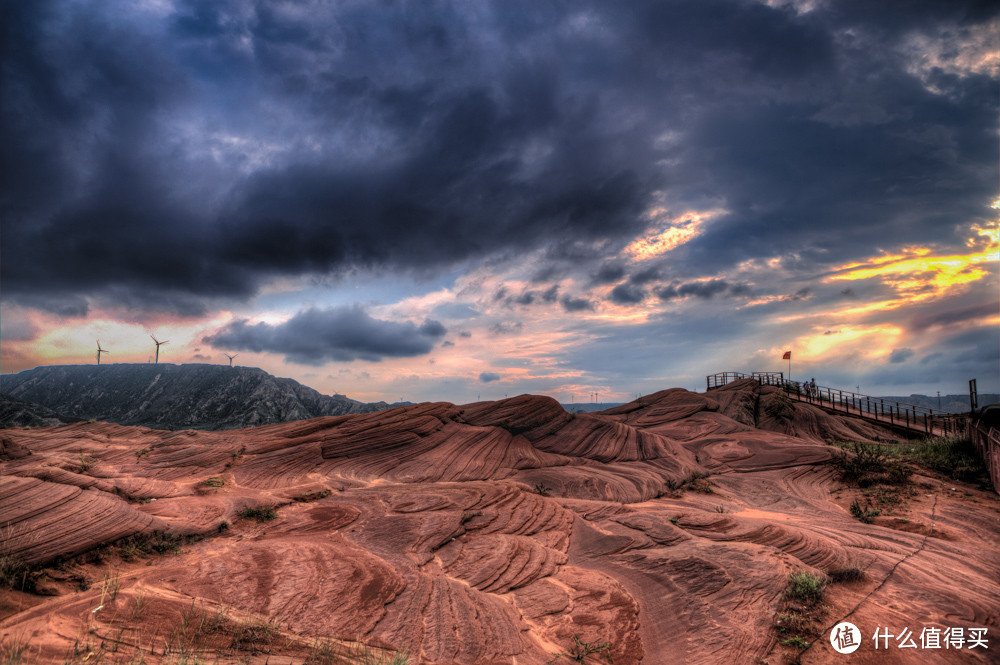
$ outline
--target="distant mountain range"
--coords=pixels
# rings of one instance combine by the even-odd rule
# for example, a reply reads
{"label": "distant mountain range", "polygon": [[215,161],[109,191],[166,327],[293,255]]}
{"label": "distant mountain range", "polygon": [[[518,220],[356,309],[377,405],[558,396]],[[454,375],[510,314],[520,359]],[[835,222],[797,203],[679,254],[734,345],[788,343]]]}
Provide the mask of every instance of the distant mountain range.
{"label": "distant mountain range", "polygon": [[[886,396],[881,398],[886,400],[897,401],[902,404],[914,405],[952,413],[967,413],[970,409],[970,399],[968,395],[941,395],[939,404],[938,396],[914,395],[906,396]],[[586,413],[604,410],[620,406],[620,403],[568,403],[561,406],[570,413]],[[978,403],[980,407],[992,404],[1000,403],[1000,394],[990,393],[978,394]]]}
{"label": "distant mountain range", "polygon": [[[966,413],[971,410],[969,394],[964,395],[942,395],[939,400],[937,396],[916,395],[902,396],[886,396],[881,399],[889,400],[940,410],[951,413]],[[992,393],[982,393],[978,395],[978,406],[980,407],[1000,402],[1000,394]]]}
{"label": "distant mountain range", "polygon": [[[338,394],[328,396],[288,378],[278,378],[258,368],[200,364],[103,364],[46,366],[13,374],[0,375],[0,427],[35,426],[91,419],[170,430],[185,429],[221,430],[256,426],[324,416],[375,412],[399,405],[383,402],[363,403]],[[884,397],[891,400],[957,413],[969,411],[968,395],[947,395],[940,398],[923,395]],[[587,412],[613,408],[616,403],[576,403],[562,405],[568,412]],[[979,406],[1000,402],[1000,394],[980,394]]]}
{"label": "distant mountain range", "polygon": [[609,409],[619,406],[625,403],[604,402],[600,403],[564,403],[560,405],[569,413],[587,413]]}
{"label": "distant mountain range", "polygon": [[49,366],[0,376],[0,426],[21,426],[91,419],[170,430],[189,429],[221,430],[256,426],[323,416],[375,412],[393,406],[384,402],[364,403],[339,395],[328,396],[288,378],[278,378],[258,368],[200,364],[104,364]]}

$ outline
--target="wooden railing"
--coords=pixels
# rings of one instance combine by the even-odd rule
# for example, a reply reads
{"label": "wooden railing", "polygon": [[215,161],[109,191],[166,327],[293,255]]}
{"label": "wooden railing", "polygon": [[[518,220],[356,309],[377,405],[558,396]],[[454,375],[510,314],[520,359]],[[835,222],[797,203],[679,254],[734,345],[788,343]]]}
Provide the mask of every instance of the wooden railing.
{"label": "wooden railing", "polygon": [[707,376],[707,386],[709,390],[721,387],[733,381],[743,379],[755,379],[762,385],[771,385],[780,387],[792,398],[819,406],[823,408],[849,414],[917,432],[936,435],[947,435],[965,432],[966,424],[965,417],[925,407],[823,386],[809,387],[803,383],[785,380],[782,372],[755,372],[748,374],[737,372],[723,372]]}
{"label": "wooden railing", "polygon": [[752,377],[748,374],[737,372],[723,372],[707,376],[707,390],[723,387],[729,383],[739,380],[751,378]]}
{"label": "wooden railing", "polygon": [[762,385],[772,385],[782,387],[785,383],[784,377],[782,372],[754,372],[750,374],[738,372],[724,372],[706,376],[708,390],[724,386],[736,380],[749,379],[754,379]]}
{"label": "wooden railing", "polygon": [[803,383],[785,380],[781,372],[756,372],[748,374],[737,372],[724,372],[707,376],[707,386],[709,390],[720,388],[734,381],[744,379],[754,379],[761,385],[779,386],[790,398],[816,405],[824,409],[840,412],[915,432],[935,436],[968,436],[986,466],[994,489],[1000,494],[1000,430],[985,424],[972,414],[955,414],[920,406],[822,386],[808,387]]}
{"label": "wooden railing", "polygon": [[993,427],[988,426],[977,419],[971,417],[968,422],[968,434],[969,438],[979,453],[987,469],[991,481],[995,491],[1000,494],[1000,431]]}
{"label": "wooden railing", "polygon": [[947,435],[962,432],[965,428],[965,417],[917,405],[821,386],[810,389],[797,382],[786,382],[784,386],[785,392],[791,397],[829,409],[928,434]]}

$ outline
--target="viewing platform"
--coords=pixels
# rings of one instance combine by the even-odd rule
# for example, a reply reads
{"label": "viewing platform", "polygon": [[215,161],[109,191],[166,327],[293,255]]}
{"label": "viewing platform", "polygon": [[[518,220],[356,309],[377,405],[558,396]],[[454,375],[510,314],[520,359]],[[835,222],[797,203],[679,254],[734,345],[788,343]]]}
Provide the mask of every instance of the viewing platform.
{"label": "viewing platform", "polygon": [[754,372],[749,374],[738,372],[722,372],[707,376],[707,390],[717,389],[737,380],[753,379],[763,386],[774,386],[782,389],[789,398],[812,404],[828,411],[846,414],[913,433],[931,436],[945,436],[965,432],[967,427],[967,416],[924,407],[824,386],[816,386],[814,390],[807,389],[805,383],[787,380],[782,372]]}

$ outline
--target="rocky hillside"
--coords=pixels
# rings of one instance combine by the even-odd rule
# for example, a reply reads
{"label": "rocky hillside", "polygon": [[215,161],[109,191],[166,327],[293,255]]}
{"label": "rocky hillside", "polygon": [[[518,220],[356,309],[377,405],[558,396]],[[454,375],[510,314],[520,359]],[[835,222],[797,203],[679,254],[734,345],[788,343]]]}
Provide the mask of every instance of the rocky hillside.
{"label": "rocky hillside", "polygon": [[[376,413],[284,423],[232,432],[173,432],[88,421],[59,428],[10,429],[0,434],[0,550],[7,558],[8,588],[0,584],[0,663],[54,665],[219,663],[288,664],[388,663],[397,649],[407,651],[409,665],[733,665],[800,662],[809,665],[995,665],[1000,617],[1000,505],[993,494],[925,469],[867,461],[865,487],[840,472],[859,468],[853,454],[823,444],[823,440],[885,438],[873,425],[796,402],[751,380],[701,394],[671,388],[604,412],[569,414],[549,397],[529,395],[472,404],[422,403]],[[870,638],[879,627],[898,635],[908,625],[915,640],[924,625],[985,635],[988,648],[940,649],[875,648]],[[831,648],[832,628],[847,619],[865,633],[857,658],[845,657]],[[356,644],[389,648],[352,658]]]}
{"label": "rocky hillside", "polygon": [[101,365],[47,366],[0,377],[0,391],[6,396],[43,406],[69,419],[92,419],[127,425],[138,425],[162,429],[197,429],[216,430],[248,427],[325,416],[372,412],[387,408],[387,403],[364,403],[339,395],[324,395],[293,380],[275,377],[258,368],[197,364],[107,364]]}
{"label": "rocky hillside", "polygon": [[15,398],[4,394],[0,394],[0,427],[31,427],[59,425],[77,420],[63,416],[43,406]]}

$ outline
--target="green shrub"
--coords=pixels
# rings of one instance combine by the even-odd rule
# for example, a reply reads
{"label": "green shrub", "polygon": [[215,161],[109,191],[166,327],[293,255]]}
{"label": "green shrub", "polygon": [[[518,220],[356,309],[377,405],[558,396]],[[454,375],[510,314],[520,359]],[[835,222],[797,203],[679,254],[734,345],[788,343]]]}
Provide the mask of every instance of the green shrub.
{"label": "green shrub", "polygon": [[778,619],[774,627],[779,633],[786,634],[799,634],[812,630],[812,619],[796,612],[787,612],[778,615]]}
{"label": "green shrub", "polygon": [[0,587],[24,591],[32,591],[39,571],[25,563],[20,557],[10,554],[0,554]]}
{"label": "green shrub", "polygon": [[785,594],[787,598],[808,604],[813,604],[817,603],[822,599],[825,589],[826,582],[823,578],[807,571],[798,571],[789,574],[786,587]]}
{"label": "green shrub", "polygon": [[969,437],[953,436],[954,437],[935,437],[923,439],[906,447],[905,457],[920,466],[946,475],[957,480],[970,481],[979,481],[988,476],[987,470]]}
{"label": "green shrub", "polygon": [[890,484],[894,485],[905,484],[909,480],[910,472],[900,460],[890,458],[889,453],[894,452],[891,448],[877,444],[866,444],[855,442],[847,445],[845,450],[835,459],[835,464],[839,468],[841,481],[863,488],[876,484]]}
{"label": "green shrub", "polygon": [[144,558],[153,554],[178,554],[184,541],[184,537],[171,533],[158,531],[153,533],[141,534],[135,534],[118,542],[117,547],[120,556],[127,561],[140,557]]}
{"label": "green shrub", "polygon": [[661,492],[661,496],[665,495],[674,498],[679,498],[686,491],[691,491],[706,494],[714,494],[714,490],[707,478],[707,474],[696,471],[690,474],[686,479],[680,480],[668,479],[664,484],[664,490]]}
{"label": "green shrub", "polygon": [[85,473],[91,469],[96,461],[92,456],[86,455],[81,451],[79,454],[79,462],[80,474]]}
{"label": "green shrub", "polygon": [[864,523],[869,524],[874,523],[874,518],[880,515],[881,511],[872,507],[870,503],[863,509],[856,498],[850,506],[850,511],[853,516]]}
{"label": "green shrub", "polygon": [[249,519],[253,519],[260,522],[270,521],[276,519],[278,515],[275,506],[269,504],[256,507],[249,507],[237,512],[237,517]]}
{"label": "green shrub", "polygon": [[592,654],[597,654],[602,656],[609,663],[613,662],[611,655],[611,646],[607,641],[590,643],[581,641],[578,635],[573,635],[574,645],[568,655],[576,662],[580,663],[584,663],[586,658]]}
{"label": "green shrub", "polygon": [[832,582],[837,583],[844,583],[864,581],[867,577],[865,571],[856,566],[844,566],[846,567],[832,569],[828,574]]}
{"label": "green shrub", "polygon": [[238,623],[233,627],[230,644],[230,648],[255,653],[269,650],[272,643],[278,636],[279,632],[272,621],[250,620]]}

